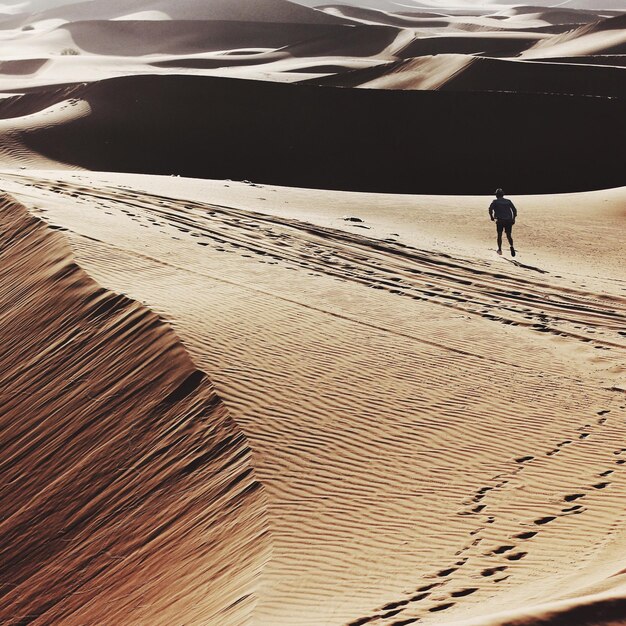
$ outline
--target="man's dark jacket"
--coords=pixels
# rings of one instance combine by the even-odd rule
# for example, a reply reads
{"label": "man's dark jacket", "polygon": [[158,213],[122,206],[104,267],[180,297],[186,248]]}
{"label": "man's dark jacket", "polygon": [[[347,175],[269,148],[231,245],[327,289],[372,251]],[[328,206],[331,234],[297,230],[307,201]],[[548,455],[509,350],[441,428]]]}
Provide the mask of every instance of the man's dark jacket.
{"label": "man's dark jacket", "polygon": [[509,222],[514,222],[517,215],[517,210],[513,203],[509,200],[504,198],[498,198],[492,202],[489,208],[489,214],[491,218],[500,221]]}

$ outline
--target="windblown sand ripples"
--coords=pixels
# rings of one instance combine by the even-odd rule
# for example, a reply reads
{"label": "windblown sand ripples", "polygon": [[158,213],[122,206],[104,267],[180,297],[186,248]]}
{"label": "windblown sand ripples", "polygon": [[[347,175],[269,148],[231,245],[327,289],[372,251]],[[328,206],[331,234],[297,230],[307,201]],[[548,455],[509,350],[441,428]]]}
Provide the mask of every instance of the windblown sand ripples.
{"label": "windblown sand ripples", "polygon": [[20,196],[66,230],[78,258],[99,281],[146,302],[169,318],[199,366],[211,376],[235,420],[248,438],[257,475],[266,488],[273,541],[272,558],[263,572],[255,618],[259,624],[365,624],[442,623],[498,613],[503,606],[520,608],[620,585],[624,549],[620,504],[626,487],[622,393],[611,388],[619,384],[624,303],[619,290],[594,292],[592,280],[575,284],[521,263],[506,268],[489,260],[442,254],[298,220],[134,190],[127,185],[91,185],[82,173],[77,183],[25,179]]}
{"label": "windblown sand ripples", "polygon": [[7,196],[1,205],[0,289],[1,353],[0,464],[2,470],[0,536],[1,563],[0,620],[5,624],[167,624],[246,623],[254,609],[257,578],[269,553],[262,494],[252,475],[247,441],[232,422],[205,375],[197,370],[170,329],[152,312],[125,297],[114,295],[97,286],[72,260],[66,243]]}

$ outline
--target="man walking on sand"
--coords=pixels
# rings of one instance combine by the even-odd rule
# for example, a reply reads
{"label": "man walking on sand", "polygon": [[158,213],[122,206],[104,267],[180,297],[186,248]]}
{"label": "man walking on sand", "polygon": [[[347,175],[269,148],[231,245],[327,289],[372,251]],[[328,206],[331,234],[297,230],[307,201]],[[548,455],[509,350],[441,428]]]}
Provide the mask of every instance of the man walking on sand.
{"label": "man walking on sand", "polygon": [[504,198],[504,191],[500,188],[495,191],[496,199],[491,204],[489,208],[489,214],[492,221],[496,220],[497,230],[497,243],[498,247],[497,252],[500,256],[502,253],[502,236],[504,230],[510,245],[511,256],[515,257],[516,253],[513,242],[512,233],[512,228],[515,223],[517,215],[517,210],[513,203],[509,200]]}

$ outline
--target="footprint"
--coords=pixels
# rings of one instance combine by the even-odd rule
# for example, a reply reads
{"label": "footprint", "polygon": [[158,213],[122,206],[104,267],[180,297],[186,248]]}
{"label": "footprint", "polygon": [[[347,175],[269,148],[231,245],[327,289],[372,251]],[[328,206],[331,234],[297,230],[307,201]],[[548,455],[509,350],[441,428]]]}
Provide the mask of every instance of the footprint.
{"label": "footprint", "polygon": [[468,588],[462,590],[456,591],[451,593],[451,596],[456,598],[463,597],[470,595],[478,591],[478,588]]}
{"label": "footprint", "polygon": [[534,521],[535,525],[544,525],[551,522],[555,520],[557,518],[554,516],[547,516],[542,518],[541,518]]}
{"label": "footprint", "polygon": [[517,561],[523,559],[529,553],[525,552],[516,552],[518,553],[511,554],[506,557],[508,561]]}
{"label": "footprint", "polygon": [[502,554],[515,548],[515,546],[513,545],[505,545],[499,547],[492,551],[493,554]]}
{"label": "footprint", "polygon": [[446,577],[457,571],[458,567],[452,567],[454,568],[450,568],[439,571],[437,574],[438,577]]}
{"label": "footprint", "polygon": [[454,603],[443,603],[445,604],[438,605],[430,608],[428,612],[437,612],[446,610],[454,606],[456,604]]}
{"label": "footprint", "polygon": [[402,600],[404,601],[393,602],[386,605],[381,608],[381,611],[388,611],[402,607],[403,607],[409,604],[410,600]]}
{"label": "footprint", "polygon": [[585,497],[586,494],[578,493],[574,494],[572,494],[568,495],[563,498],[566,502],[572,502],[581,498]]}
{"label": "footprint", "polygon": [[420,618],[410,618],[408,619],[396,621],[391,624],[391,626],[407,626],[415,624],[419,621]]}
{"label": "footprint", "polygon": [[499,567],[487,568],[481,571],[481,575],[484,577],[489,577],[494,575],[495,574],[506,570],[508,568],[505,566],[497,566]]}
{"label": "footprint", "polygon": [[532,531],[528,532],[523,532],[516,535],[514,537],[518,539],[526,540],[530,539],[534,537],[538,534],[536,531]]}
{"label": "footprint", "polygon": [[410,598],[410,602],[418,602],[425,599],[430,596],[430,593],[426,592],[424,593],[420,593],[415,595]]}
{"label": "footprint", "polygon": [[583,440],[588,438],[591,435],[588,433],[584,433],[579,436],[579,439]]}
{"label": "footprint", "polygon": [[525,463],[529,461],[534,459],[534,457],[532,456],[523,456],[525,457],[520,457],[515,459],[516,462],[520,464]]}
{"label": "footprint", "polygon": [[605,477],[610,475],[614,473],[614,470],[608,470],[599,474],[600,477]]}
{"label": "footprint", "polygon": [[561,509],[561,513],[583,513],[581,512],[588,510],[583,506],[579,504],[575,505],[577,506],[573,506],[568,509]]}
{"label": "footprint", "polygon": [[442,583],[431,583],[433,584],[426,585],[421,587],[416,590],[418,593],[421,592],[429,591],[436,587],[437,587]]}
{"label": "footprint", "polygon": [[474,502],[478,502],[484,498],[487,494],[489,490],[490,491],[494,489],[491,487],[486,487],[479,489],[476,496],[474,496],[473,500]]}
{"label": "footprint", "polygon": [[610,482],[602,482],[594,485],[593,486],[592,484],[593,488],[600,490],[605,488],[611,484]]}

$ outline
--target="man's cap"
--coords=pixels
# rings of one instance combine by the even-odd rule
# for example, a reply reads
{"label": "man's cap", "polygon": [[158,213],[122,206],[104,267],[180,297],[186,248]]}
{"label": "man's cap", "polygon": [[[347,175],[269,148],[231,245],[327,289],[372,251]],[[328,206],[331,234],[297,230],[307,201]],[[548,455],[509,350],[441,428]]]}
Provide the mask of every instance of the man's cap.
{"label": "man's cap", "polygon": [[496,188],[495,195],[498,197],[500,197],[504,195],[503,189],[499,188],[497,190]]}

